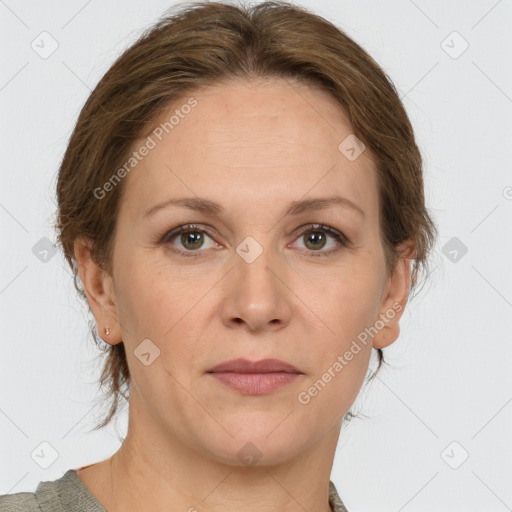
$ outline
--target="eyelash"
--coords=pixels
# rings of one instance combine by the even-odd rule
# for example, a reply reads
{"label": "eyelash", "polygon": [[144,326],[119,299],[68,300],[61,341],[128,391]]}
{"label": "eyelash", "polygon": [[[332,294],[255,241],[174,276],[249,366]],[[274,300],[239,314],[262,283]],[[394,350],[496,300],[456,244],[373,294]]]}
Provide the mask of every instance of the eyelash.
{"label": "eyelash", "polygon": [[[343,247],[348,247],[350,243],[349,239],[342,233],[329,226],[321,224],[310,224],[300,228],[296,236],[299,238],[307,233],[318,232],[323,232],[327,233],[335,239],[341,246],[327,251],[308,251],[313,257],[329,256],[337,252]],[[210,233],[199,225],[195,224],[185,224],[164,233],[159,239],[159,244],[164,244],[168,243],[181,234],[185,232],[199,232],[207,234],[210,238],[214,238]],[[199,257],[203,251],[184,251],[173,247],[172,251],[177,253],[186,257]]]}

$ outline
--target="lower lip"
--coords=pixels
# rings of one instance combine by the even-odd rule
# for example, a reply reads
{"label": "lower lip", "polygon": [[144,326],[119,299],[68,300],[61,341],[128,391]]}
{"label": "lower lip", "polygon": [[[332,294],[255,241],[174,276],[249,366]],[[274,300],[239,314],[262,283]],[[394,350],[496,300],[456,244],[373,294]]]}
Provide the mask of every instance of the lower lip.
{"label": "lower lip", "polygon": [[301,374],[281,372],[253,374],[248,373],[220,372],[218,373],[211,373],[211,375],[224,384],[245,394],[252,395],[260,395],[267,394],[295,381]]}

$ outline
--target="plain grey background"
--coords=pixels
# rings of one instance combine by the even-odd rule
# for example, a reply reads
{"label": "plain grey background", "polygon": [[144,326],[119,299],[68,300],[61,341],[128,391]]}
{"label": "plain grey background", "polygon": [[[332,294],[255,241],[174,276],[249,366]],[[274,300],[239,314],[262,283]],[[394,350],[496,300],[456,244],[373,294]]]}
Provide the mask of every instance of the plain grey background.
{"label": "plain grey background", "polygon": [[[296,1],[340,26],[377,60],[395,83],[411,119],[425,160],[426,200],[441,232],[432,260],[433,271],[425,288],[410,304],[401,321],[401,338],[383,353],[393,368],[385,371],[358,398],[355,409],[367,415],[343,428],[331,477],[350,512],[388,511],[512,511],[512,338],[510,332],[512,305],[512,143],[512,74],[511,51],[512,1],[363,1]],[[119,54],[175,3],[170,1],[28,1],[0,0],[1,67],[0,72],[1,164],[0,215],[1,236],[0,299],[1,354],[0,363],[0,494],[34,490],[39,481],[57,479],[68,469],[103,460],[117,450],[126,427],[126,408],[117,424],[101,432],[89,433],[102,411],[91,407],[101,366],[93,360],[97,352],[87,332],[89,316],[76,295],[63,256],[51,252],[56,172],[79,112],[88,95]]]}

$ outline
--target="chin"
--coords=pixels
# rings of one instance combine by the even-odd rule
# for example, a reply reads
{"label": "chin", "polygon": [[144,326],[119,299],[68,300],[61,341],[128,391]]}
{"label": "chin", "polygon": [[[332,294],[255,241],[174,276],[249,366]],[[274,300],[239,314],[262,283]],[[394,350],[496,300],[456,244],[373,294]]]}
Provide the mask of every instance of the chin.
{"label": "chin", "polygon": [[210,456],[223,464],[240,467],[256,467],[273,466],[284,463],[294,458],[307,448],[312,441],[303,429],[296,429],[290,424],[286,424],[291,417],[284,421],[282,417],[276,422],[261,421],[258,425],[251,424],[246,420],[236,430],[232,427],[226,430],[233,433],[233,438],[226,434],[214,439],[205,440],[204,447],[210,452]]}

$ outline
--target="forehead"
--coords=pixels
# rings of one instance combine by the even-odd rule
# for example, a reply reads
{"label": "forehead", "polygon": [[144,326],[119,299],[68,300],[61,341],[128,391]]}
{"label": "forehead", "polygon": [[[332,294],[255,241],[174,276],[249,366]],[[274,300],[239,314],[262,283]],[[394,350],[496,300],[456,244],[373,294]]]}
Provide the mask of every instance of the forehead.
{"label": "forehead", "polygon": [[[322,90],[283,79],[268,79],[255,81],[233,81],[199,89],[175,102],[156,119],[149,134],[153,147],[140,160],[125,180],[125,196],[134,216],[138,216],[155,203],[173,197],[197,195],[241,207],[253,204],[264,206],[297,200],[307,195],[314,196],[338,193],[346,196],[363,207],[371,215],[376,206],[377,191],[373,160],[367,148],[354,160],[346,157],[347,137],[354,137],[348,118],[335,99]],[[137,142],[134,149],[150,140],[145,138]]]}

